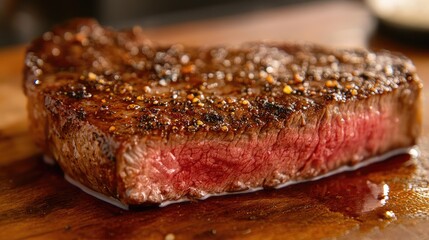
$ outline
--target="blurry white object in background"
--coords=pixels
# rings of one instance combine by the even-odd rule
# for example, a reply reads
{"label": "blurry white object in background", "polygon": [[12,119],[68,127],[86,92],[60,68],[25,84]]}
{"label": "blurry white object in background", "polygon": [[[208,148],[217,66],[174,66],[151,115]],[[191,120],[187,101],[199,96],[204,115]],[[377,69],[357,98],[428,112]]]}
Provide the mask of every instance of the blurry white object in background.
{"label": "blurry white object in background", "polygon": [[429,31],[429,0],[366,0],[366,2],[369,7],[378,18],[385,22],[389,24],[396,25],[397,27],[414,29],[417,30]]}

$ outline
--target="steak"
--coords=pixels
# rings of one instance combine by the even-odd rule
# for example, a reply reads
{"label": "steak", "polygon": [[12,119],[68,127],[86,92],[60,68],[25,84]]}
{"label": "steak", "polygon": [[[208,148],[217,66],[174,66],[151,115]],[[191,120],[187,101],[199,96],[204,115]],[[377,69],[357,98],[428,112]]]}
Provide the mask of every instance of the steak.
{"label": "steak", "polygon": [[211,195],[285,185],[291,182],[315,178],[345,166],[351,166],[395,150],[414,146],[420,131],[421,119],[420,98],[422,86],[412,62],[405,57],[385,51],[375,52],[358,49],[332,49],[309,44],[271,43],[247,43],[237,46],[190,47],[179,44],[164,46],[151,42],[138,26],[121,32],[102,27],[92,19],[75,19],[56,27],[31,43],[26,53],[24,84],[32,133],[36,142],[46,154],[56,160],[65,173],[72,181],[101,194],[117,199],[125,205],[158,204],[185,199],[201,199]]}

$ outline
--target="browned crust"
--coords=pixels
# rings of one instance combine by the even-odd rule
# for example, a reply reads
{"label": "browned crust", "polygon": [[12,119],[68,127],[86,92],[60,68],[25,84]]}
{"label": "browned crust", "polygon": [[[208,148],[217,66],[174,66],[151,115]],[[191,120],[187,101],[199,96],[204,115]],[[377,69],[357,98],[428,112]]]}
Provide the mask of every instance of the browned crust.
{"label": "browned crust", "polygon": [[[128,201],[125,193],[127,189],[121,180],[119,167],[127,164],[123,158],[123,153],[145,139],[162,142],[168,139],[188,139],[202,137],[232,136],[256,129],[285,128],[297,115],[304,114],[309,118],[318,116],[331,104],[353,104],[375,96],[391,95],[410,91],[409,95],[397,101],[411,101],[403,105],[410,107],[407,123],[415,123],[404,127],[412,141],[397,146],[413,144],[420,131],[421,118],[419,106],[413,102],[420,99],[421,84],[409,59],[386,52],[373,53],[363,50],[336,50],[310,45],[252,43],[240,47],[188,48],[178,45],[174,46],[174,53],[167,53],[173,48],[157,46],[144,38],[139,29],[123,32],[117,32],[100,26],[93,20],[76,20],[58,27],[33,42],[27,50],[24,84],[24,89],[29,101],[28,107],[32,131],[38,145],[57,160],[64,171],[74,179],[99,192]],[[261,50],[267,52],[257,64],[243,57],[242,62],[235,67],[225,66],[225,60],[230,63],[243,54],[259,54]],[[292,61],[272,72],[263,61],[279,61],[292,56]],[[175,71],[176,66],[179,72],[175,82],[171,74],[162,73],[163,69]],[[216,56],[224,51],[232,53],[217,63]],[[140,68],[138,60],[145,59],[146,67]],[[156,60],[156,53],[164,53],[160,60]],[[179,62],[185,55],[189,57],[188,61]],[[163,66],[158,72],[156,64]],[[133,56],[136,46],[139,52]],[[233,80],[227,79],[230,72]],[[210,84],[219,84],[212,89]]]}

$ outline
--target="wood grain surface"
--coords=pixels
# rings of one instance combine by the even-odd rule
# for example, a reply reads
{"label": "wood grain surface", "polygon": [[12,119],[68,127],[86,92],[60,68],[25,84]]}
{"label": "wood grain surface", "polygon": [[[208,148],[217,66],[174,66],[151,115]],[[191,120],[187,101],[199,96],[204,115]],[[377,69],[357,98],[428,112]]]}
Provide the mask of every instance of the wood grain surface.
{"label": "wood grain surface", "polygon": [[195,22],[191,22],[145,30],[148,37],[164,43],[180,42],[193,45],[204,44],[235,43],[254,40],[297,41],[313,42],[336,47],[354,47],[383,48],[402,52],[415,62],[420,76],[424,81],[424,110],[423,133],[419,146],[421,154],[418,158],[402,155],[357,171],[339,174],[322,180],[295,185],[278,190],[267,190],[254,193],[211,198],[207,200],[170,205],[163,208],[152,207],[125,211],[98,200],[84,193],[64,180],[62,172],[58,167],[44,164],[40,152],[34,145],[28,133],[28,124],[25,107],[26,101],[21,89],[24,46],[0,49],[0,239],[315,239],[429,239],[429,122],[427,118],[429,111],[429,51],[400,45],[373,33],[375,25],[368,11],[358,3],[346,1],[329,1],[261,11],[238,16]]}

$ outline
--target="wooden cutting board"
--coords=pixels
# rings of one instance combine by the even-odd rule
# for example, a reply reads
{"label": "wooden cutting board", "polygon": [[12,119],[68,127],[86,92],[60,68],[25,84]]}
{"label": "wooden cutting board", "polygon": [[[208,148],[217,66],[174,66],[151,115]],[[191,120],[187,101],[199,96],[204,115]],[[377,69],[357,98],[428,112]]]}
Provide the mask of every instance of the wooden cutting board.
{"label": "wooden cutting board", "polygon": [[370,34],[374,25],[369,13],[360,5],[356,3],[334,1],[261,11],[237,17],[226,17],[209,21],[183,23],[178,25],[146,30],[148,37],[163,42],[182,42],[188,44],[234,43],[259,39],[309,41],[337,47],[357,47],[386,48],[403,52],[415,62],[421,78],[425,80],[423,135],[419,145],[421,153],[418,158],[402,155],[357,171],[340,174],[317,181],[300,184],[277,190],[268,190],[247,194],[211,198],[207,200],[177,204],[162,208],[146,208],[124,211],[87,195],[65,181],[59,167],[44,164],[39,150],[34,146],[28,133],[25,106],[25,98],[21,90],[21,74],[24,47],[7,48],[0,51],[0,239],[233,239],[324,239],[328,238],[349,239],[429,239],[429,123],[428,117],[429,93],[429,51],[408,48]]}

